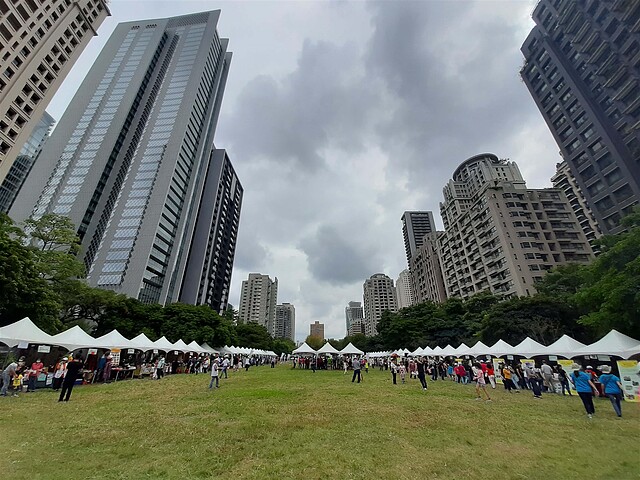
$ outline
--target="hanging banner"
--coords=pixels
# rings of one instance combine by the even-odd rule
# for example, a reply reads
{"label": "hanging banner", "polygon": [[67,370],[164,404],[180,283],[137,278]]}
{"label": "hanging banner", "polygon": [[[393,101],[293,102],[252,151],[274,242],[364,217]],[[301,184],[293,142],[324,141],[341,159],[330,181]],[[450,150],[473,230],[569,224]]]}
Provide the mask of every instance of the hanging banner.
{"label": "hanging banner", "polygon": [[88,350],[88,355],[96,355],[97,353],[97,349],[95,348],[91,348],[89,349]]}
{"label": "hanging banner", "polygon": [[[569,378],[573,371],[571,367],[574,362],[571,360],[560,359],[558,360],[557,361],[558,365],[564,370]],[[571,389],[571,390],[575,391],[575,387],[571,381],[569,381],[569,385]]]}
{"label": "hanging banner", "polygon": [[502,371],[500,367],[501,361],[499,358],[493,358],[492,360],[495,376],[495,380],[497,384],[503,384],[503,380]]}
{"label": "hanging banner", "polygon": [[112,363],[114,366],[119,365],[120,361],[120,354],[121,350],[116,348],[112,349],[111,349],[110,355],[112,356]]}
{"label": "hanging banner", "polygon": [[22,342],[21,340],[17,346],[18,349],[28,349],[29,347],[29,343],[27,342]]}
{"label": "hanging banner", "polygon": [[48,345],[39,345],[38,348],[38,353],[50,353],[50,351],[51,347]]}
{"label": "hanging banner", "polygon": [[623,388],[623,392],[624,400],[630,402],[640,402],[640,374],[638,361],[634,360],[623,360],[617,362],[620,377]]}
{"label": "hanging banner", "polygon": [[521,359],[520,362],[523,368],[525,367],[529,367],[534,368],[535,366],[535,360],[533,359]]}
{"label": "hanging banner", "polygon": [[135,353],[135,349],[127,349],[127,354],[133,354]]}

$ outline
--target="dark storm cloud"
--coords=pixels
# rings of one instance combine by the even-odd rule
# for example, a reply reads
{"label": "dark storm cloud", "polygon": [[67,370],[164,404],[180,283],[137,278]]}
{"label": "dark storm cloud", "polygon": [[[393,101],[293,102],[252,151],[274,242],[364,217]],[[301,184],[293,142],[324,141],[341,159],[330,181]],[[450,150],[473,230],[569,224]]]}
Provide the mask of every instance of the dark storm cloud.
{"label": "dark storm cloud", "polygon": [[362,149],[363,134],[369,112],[373,106],[374,94],[363,78],[359,53],[354,45],[337,46],[329,42],[312,42],[307,40],[303,44],[296,70],[281,80],[277,80],[269,76],[258,76],[249,82],[239,96],[236,110],[221,129],[234,142],[230,146],[239,157],[263,159],[279,164],[291,165],[297,174],[312,172],[326,167],[323,150],[334,145],[346,151],[356,152]]}
{"label": "dark storm cloud", "polygon": [[383,144],[387,152],[394,155],[395,173],[411,172],[410,183],[414,188],[420,184],[436,191],[431,196],[438,200],[440,190],[457,165],[470,156],[487,150],[507,158],[511,153],[503,150],[506,140],[528,122],[540,123],[539,115],[518,77],[518,66],[521,62],[519,32],[522,28],[522,13],[530,7],[520,2],[501,2],[502,15],[493,15],[466,2],[383,2],[369,4],[373,17],[374,32],[369,42],[365,60],[368,72],[384,81],[393,108],[390,117],[378,124],[378,134],[389,139]]}
{"label": "dark storm cloud", "polygon": [[377,261],[370,248],[364,248],[360,240],[362,235],[356,235],[349,237],[343,232],[331,226],[325,225],[320,227],[314,235],[302,239],[299,246],[307,256],[310,271],[315,279],[335,285],[342,285],[357,282],[362,282],[378,265]]}

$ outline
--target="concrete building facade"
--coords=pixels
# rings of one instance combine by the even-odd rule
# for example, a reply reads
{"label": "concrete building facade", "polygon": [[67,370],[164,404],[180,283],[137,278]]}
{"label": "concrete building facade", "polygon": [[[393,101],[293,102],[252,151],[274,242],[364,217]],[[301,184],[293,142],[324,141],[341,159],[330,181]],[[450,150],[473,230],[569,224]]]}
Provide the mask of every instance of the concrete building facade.
{"label": "concrete building facade", "polygon": [[238,321],[242,323],[255,322],[265,327],[270,335],[274,336],[278,286],[278,281],[277,277],[272,281],[269,276],[258,273],[250,273],[247,280],[242,282],[241,295],[238,314]]}
{"label": "concrete building facade", "polygon": [[482,154],[470,158],[461,164],[444,190],[445,200],[440,206],[446,230],[438,239],[438,248],[447,297],[469,297],[484,290],[507,297],[534,295],[535,283],[541,279],[545,272],[555,266],[570,263],[587,263],[593,259],[593,252],[563,191],[559,189],[528,190],[515,163],[502,160],[491,154]]}
{"label": "concrete building facade", "polygon": [[44,144],[48,138],[55,121],[46,111],[33,130],[27,141],[20,150],[19,154],[11,166],[5,178],[0,184],[0,212],[8,213],[27,176],[30,172],[40,153]]}
{"label": "concrete building facade", "polygon": [[[77,229],[90,285],[126,294],[144,302],[166,304],[181,300],[208,303],[221,312],[225,308],[228,292],[227,275],[230,258],[215,258],[225,251],[231,256],[235,247],[235,232],[242,190],[224,152],[216,151],[213,140],[231,57],[227,49],[228,41],[219,37],[216,29],[220,10],[170,18],[126,22],[117,26],[80,87],[40,156],[37,170],[29,175],[10,212],[16,222],[50,212],[70,217]],[[234,245],[224,246],[226,239]]]}
{"label": "concrete building facade", "polygon": [[347,336],[350,336],[361,333],[364,334],[364,313],[363,308],[361,302],[350,301],[345,309],[346,325],[346,331]]}
{"label": "concrete building facade", "polygon": [[39,121],[45,114],[45,109],[78,58],[93,36],[97,35],[97,29],[110,14],[106,0],[0,0],[0,184],[4,180]]}
{"label": "concrete building facade", "polygon": [[416,304],[423,303],[429,301],[436,303],[442,303],[447,299],[440,261],[440,255],[438,249],[438,237],[445,232],[435,232],[427,235],[423,238],[423,245],[417,249],[411,260],[410,271],[415,296],[414,300]]}
{"label": "concrete building facade", "polygon": [[405,211],[401,218],[404,243],[407,261],[409,267],[411,258],[416,251],[422,244],[424,235],[437,231],[436,230],[433,214],[431,211]]}
{"label": "concrete building facade", "polygon": [[541,0],[534,9],[532,17],[536,24],[521,48],[525,61],[521,75],[560,148],[561,153],[593,213],[603,233],[618,233],[624,228],[619,225],[620,218],[630,212],[640,199],[640,42],[638,35],[640,24],[640,1],[603,1]]}
{"label": "concrete building facade", "polygon": [[385,274],[379,273],[373,275],[363,283],[365,323],[365,335],[369,336],[373,336],[377,334],[377,325],[384,311],[397,312],[398,308],[397,295],[393,280]]}
{"label": "concrete building facade", "polygon": [[280,305],[276,305],[276,310],[274,328],[274,338],[282,338],[291,340],[295,342],[295,306],[289,303],[284,303]]}
{"label": "concrete building facade", "polygon": [[579,222],[581,228],[590,244],[593,250],[595,240],[603,235],[598,225],[594,215],[586,200],[578,183],[572,173],[566,161],[556,164],[556,173],[551,179],[552,185],[556,188],[561,189],[565,194]]}
{"label": "concrete building facade", "polygon": [[324,340],[325,336],[324,331],[324,324],[323,324],[318,321],[313,322],[315,323],[310,324],[310,336],[312,336],[320,338]]}
{"label": "concrete building facade", "polygon": [[396,292],[398,307],[400,309],[411,306],[415,303],[411,276],[409,269],[404,269],[399,275],[396,281]]}

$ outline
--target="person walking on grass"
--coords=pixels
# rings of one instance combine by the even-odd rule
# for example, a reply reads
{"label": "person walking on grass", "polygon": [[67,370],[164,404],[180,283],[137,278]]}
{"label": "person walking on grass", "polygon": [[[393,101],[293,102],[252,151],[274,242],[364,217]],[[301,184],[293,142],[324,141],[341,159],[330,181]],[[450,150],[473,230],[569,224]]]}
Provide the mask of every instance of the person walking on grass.
{"label": "person walking on grass", "polygon": [[611,366],[605,365],[601,368],[602,374],[599,379],[604,389],[604,393],[610,400],[617,416],[622,417],[621,407],[622,393],[622,385],[619,377],[611,373]]}
{"label": "person walking on grass", "polygon": [[569,383],[569,379],[567,374],[565,370],[559,365],[558,364],[556,372],[557,371],[559,381],[561,385],[562,391],[562,396],[566,395],[565,392],[566,391],[568,392],[569,396],[572,396],[571,389]]}
{"label": "person walking on grass", "polygon": [[209,389],[212,389],[215,381],[215,387],[219,389],[219,375],[218,358],[216,358],[213,362],[211,368],[211,379],[209,387]]}
{"label": "person walking on grass", "polygon": [[399,368],[399,372],[402,384],[405,384],[406,374],[406,368],[404,364],[400,364]]}
{"label": "person walking on grass", "polygon": [[487,375],[492,389],[496,389],[495,372],[493,364],[493,363],[489,362],[487,365]]}
{"label": "person walking on grass", "polygon": [[361,383],[361,363],[358,357],[355,357],[352,362],[353,367],[353,371],[352,384],[355,380],[357,376],[357,383]]}
{"label": "person walking on grass", "polygon": [[570,379],[573,383],[579,396],[580,396],[589,419],[595,414],[595,408],[593,402],[593,395],[598,395],[598,391],[592,381],[590,375],[581,370],[581,365],[574,363],[572,366],[573,373],[570,375]]}
{"label": "person walking on grass", "polygon": [[543,380],[548,393],[556,393],[555,386],[554,373],[552,368],[544,359],[540,368]]}
{"label": "person walking on grass", "polygon": [[61,391],[58,402],[62,402],[63,401],[68,402],[70,398],[74,385],[80,374],[84,365],[83,360],[81,356],[76,356],[78,357],[74,357],[72,361],[68,362],[64,379]]}
{"label": "person walking on grass", "polygon": [[486,401],[491,401],[489,394],[486,389],[486,382],[484,377],[484,373],[481,367],[481,365],[476,363],[473,367],[474,380],[476,381],[476,387],[477,400],[482,400],[481,392],[483,392],[486,397]]}
{"label": "person walking on grass", "polygon": [[398,367],[396,363],[391,361],[390,370],[392,377],[392,384],[396,385],[397,383],[397,373]]}
{"label": "person walking on grass", "polygon": [[417,366],[418,378],[421,384],[423,392],[424,391],[426,391],[428,387],[427,385],[425,372],[425,368],[426,366],[424,357],[419,357],[417,361]]}
{"label": "person walking on grass", "polygon": [[512,373],[511,367],[505,364],[502,370],[502,374],[503,378],[504,387],[510,394],[513,390],[514,392],[519,393],[514,384],[512,378]]}

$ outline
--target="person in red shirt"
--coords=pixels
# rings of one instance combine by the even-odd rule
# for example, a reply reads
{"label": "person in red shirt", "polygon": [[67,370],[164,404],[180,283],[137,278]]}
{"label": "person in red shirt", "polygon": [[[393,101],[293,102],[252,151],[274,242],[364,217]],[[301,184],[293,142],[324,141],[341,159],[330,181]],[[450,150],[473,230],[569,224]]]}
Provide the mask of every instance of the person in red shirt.
{"label": "person in red shirt", "polygon": [[488,365],[487,363],[487,375],[492,388],[494,389],[496,388],[495,375],[495,371],[493,365],[489,363]]}
{"label": "person in red shirt", "polygon": [[27,392],[35,392],[37,379],[44,367],[44,366],[40,359],[37,359],[32,365],[29,371],[28,382],[28,387]]}

